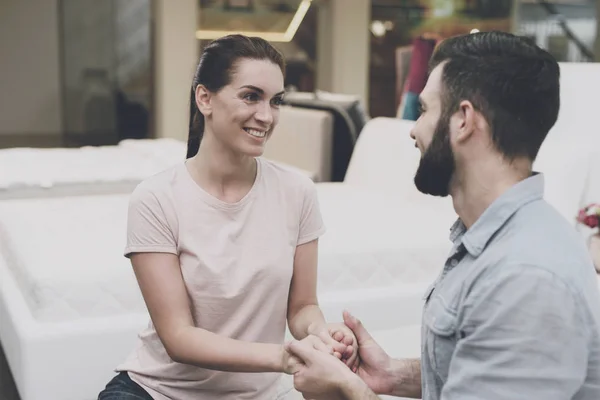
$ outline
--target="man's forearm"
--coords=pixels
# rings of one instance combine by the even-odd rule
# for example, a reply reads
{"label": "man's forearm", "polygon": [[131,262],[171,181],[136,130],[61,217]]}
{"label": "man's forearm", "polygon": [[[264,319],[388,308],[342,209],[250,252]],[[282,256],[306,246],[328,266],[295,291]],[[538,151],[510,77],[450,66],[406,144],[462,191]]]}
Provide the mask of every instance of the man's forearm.
{"label": "man's forearm", "polygon": [[[380,393],[397,397],[411,398],[420,399],[422,395],[421,386],[421,364],[419,359],[405,359],[403,360],[393,360],[387,375],[393,384],[389,393]],[[357,375],[353,375],[340,385],[342,397],[346,400],[379,400],[379,397]]]}
{"label": "man's forearm", "polygon": [[341,397],[345,400],[381,400],[357,375],[352,375],[349,379],[344,382],[340,387],[341,391]]}
{"label": "man's forearm", "polygon": [[389,375],[392,379],[394,384],[390,393],[385,393],[392,396],[419,399],[422,397],[421,384],[421,363],[420,359],[404,359],[400,360],[392,360],[390,367]]}

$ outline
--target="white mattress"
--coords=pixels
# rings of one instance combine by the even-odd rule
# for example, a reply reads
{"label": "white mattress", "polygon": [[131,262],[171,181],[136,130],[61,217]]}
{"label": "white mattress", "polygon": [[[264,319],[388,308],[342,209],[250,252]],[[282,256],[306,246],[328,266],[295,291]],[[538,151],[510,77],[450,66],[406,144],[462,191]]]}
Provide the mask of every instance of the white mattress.
{"label": "white mattress", "polygon": [[153,139],[136,141],[130,140],[123,141],[117,146],[70,148],[51,148],[47,149],[29,148],[16,148],[0,150],[0,198],[18,198],[80,194],[107,193],[128,193],[142,180],[163,170],[185,158],[185,143],[169,139]]}
{"label": "white mattress", "polygon": [[[7,200],[0,202],[0,229],[2,252],[18,283],[35,318],[41,321],[61,321],[81,318],[120,315],[144,310],[144,305],[128,260],[121,255],[125,244],[128,195],[103,195],[62,198]],[[448,248],[447,227],[438,223],[433,226],[426,221],[439,218],[416,209],[406,210],[394,206],[393,199],[334,185],[319,185],[323,216],[330,231],[322,238],[319,254],[319,295],[325,299],[329,296],[343,301],[355,299],[357,290],[369,297],[370,290],[375,297],[382,290],[410,290],[415,287],[421,292],[440,269]]]}
{"label": "white mattress", "polygon": [[128,195],[104,195],[61,198],[8,200],[0,202],[0,244],[3,256],[17,281],[34,317],[40,321],[62,321],[83,318],[120,315],[135,311],[144,311],[144,305],[129,262],[122,254],[125,244]]}
{"label": "white mattress", "polygon": [[318,183],[317,186],[322,214],[328,230],[320,241],[320,288],[322,292],[348,289],[352,290],[411,284],[417,282],[430,282],[441,269],[450,249],[449,229],[457,218],[450,206],[433,208],[429,205],[408,204],[402,200],[402,194],[393,195],[389,192],[379,192],[341,183]]}
{"label": "white mattress", "polygon": [[[71,148],[16,148],[0,150],[0,199],[13,199],[83,195],[130,193],[140,181],[184,160],[186,153],[186,143],[174,139],[162,138],[160,139],[129,139],[121,141],[117,146],[110,146]],[[315,180],[317,176],[313,173],[288,164],[287,166]]]}

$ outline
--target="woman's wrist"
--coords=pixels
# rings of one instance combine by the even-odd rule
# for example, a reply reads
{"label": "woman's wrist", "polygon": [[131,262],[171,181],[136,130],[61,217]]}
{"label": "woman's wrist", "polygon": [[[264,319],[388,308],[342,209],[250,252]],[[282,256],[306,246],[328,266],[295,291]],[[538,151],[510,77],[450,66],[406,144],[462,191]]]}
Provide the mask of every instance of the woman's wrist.
{"label": "woman's wrist", "polygon": [[270,349],[268,353],[268,364],[269,372],[283,373],[285,370],[285,361],[287,358],[287,353],[283,345],[273,345]]}
{"label": "woman's wrist", "polygon": [[307,333],[306,331],[307,336],[310,335],[318,336],[322,331],[327,329],[327,323],[323,320],[317,320],[319,321],[314,321],[309,324],[307,328]]}
{"label": "woman's wrist", "polygon": [[310,304],[311,305],[306,305],[294,312],[290,314],[291,316],[288,321],[290,330],[295,339],[300,340],[304,339],[307,335],[315,335],[325,329],[327,325],[323,315],[318,305]]}

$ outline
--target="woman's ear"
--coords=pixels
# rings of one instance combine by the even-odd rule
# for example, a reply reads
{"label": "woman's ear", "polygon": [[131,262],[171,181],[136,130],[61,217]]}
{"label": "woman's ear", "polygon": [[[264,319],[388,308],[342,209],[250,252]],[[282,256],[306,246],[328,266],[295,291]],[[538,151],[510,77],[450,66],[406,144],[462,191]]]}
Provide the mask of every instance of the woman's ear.
{"label": "woman's ear", "polygon": [[200,84],[196,86],[195,95],[195,100],[199,111],[205,116],[210,115],[212,111],[212,107],[211,100],[212,95],[210,91]]}

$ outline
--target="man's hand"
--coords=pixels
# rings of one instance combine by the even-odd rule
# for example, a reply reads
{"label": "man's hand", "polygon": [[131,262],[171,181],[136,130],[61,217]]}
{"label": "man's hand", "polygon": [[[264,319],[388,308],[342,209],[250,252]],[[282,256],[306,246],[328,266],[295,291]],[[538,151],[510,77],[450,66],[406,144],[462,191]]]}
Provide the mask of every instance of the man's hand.
{"label": "man's hand", "polygon": [[[340,400],[350,398],[367,399],[364,394],[370,392],[364,383],[341,361],[337,358],[325,352],[315,349],[313,345],[307,340],[289,342],[285,347],[286,350],[301,360],[303,365],[300,365],[296,373],[294,373],[294,386],[306,399],[323,400]],[[349,393],[355,394],[359,397],[347,397],[343,395]]]}
{"label": "man's hand", "polygon": [[299,371],[301,366],[303,365],[302,361],[297,357],[288,351],[288,350],[285,346],[282,351],[281,358],[281,369],[285,374],[292,375]]}
{"label": "man's hand", "polygon": [[316,328],[310,328],[314,335],[320,338],[325,343],[330,345],[334,350],[334,355],[345,363],[352,371],[356,372],[359,362],[357,340],[352,330],[343,323],[330,323]]}
{"label": "man's hand", "polygon": [[343,316],[345,325],[353,331],[358,343],[358,352],[360,359],[360,363],[356,373],[368,386],[372,390],[378,394],[384,394],[391,393],[395,384],[393,376],[390,374],[391,360],[389,356],[375,341],[367,331],[359,320],[348,312],[344,311]]}
{"label": "man's hand", "polygon": [[[302,360],[289,351],[286,345],[283,350],[282,359],[282,369],[284,373],[292,375],[298,371],[303,364]],[[330,356],[334,355],[334,351],[332,347],[326,344],[319,338],[313,335],[309,335],[302,340],[303,345],[309,346],[315,350],[323,353]]]}

